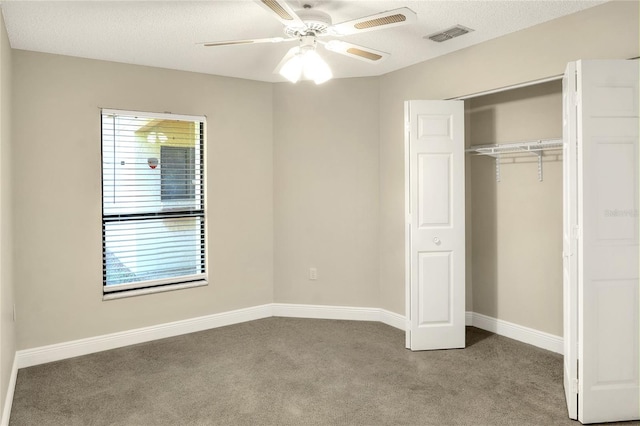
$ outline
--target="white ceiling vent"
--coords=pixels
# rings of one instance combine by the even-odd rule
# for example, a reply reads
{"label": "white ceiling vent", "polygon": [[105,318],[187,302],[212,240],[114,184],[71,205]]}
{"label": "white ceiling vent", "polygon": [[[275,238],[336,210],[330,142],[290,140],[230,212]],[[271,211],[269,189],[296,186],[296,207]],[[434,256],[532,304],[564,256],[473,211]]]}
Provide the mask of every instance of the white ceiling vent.
{"label": "white ceiling vent", "polygon": [[475,30],[459,25],[453,27],[446,30],[423,37],[423,38],[431,40],[435,42],[443,42],[451,39],[468,33]]}

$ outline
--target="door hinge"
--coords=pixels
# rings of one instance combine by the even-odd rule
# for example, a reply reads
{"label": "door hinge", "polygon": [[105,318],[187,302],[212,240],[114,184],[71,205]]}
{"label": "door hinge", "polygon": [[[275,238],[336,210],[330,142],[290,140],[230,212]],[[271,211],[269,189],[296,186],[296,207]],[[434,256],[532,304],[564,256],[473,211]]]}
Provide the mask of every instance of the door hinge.
{"label": "door hinge", "polygon": [[410,133],[411,127],[411,126],[410,122],[405,122],[405,131],[406,133]]}
{"label": "door hinge", "polygon": [[579,379],[573,379],[571,383],[571,391],[572,393],[579,394]]}

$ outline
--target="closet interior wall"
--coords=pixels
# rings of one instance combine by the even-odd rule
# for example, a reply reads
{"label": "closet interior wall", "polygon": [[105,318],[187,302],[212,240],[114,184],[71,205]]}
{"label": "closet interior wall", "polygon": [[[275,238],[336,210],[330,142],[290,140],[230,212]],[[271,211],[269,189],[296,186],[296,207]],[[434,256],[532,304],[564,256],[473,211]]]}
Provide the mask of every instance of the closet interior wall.
{"label": "closet interior wall", "polygon": [[[471,238],[467,239],[467,252],[471,254],[471,266],[468,271],[471,275],[474,312],[559,336],[563,335],[562,286],[562,161],[556,150],[552,156],[543,156],[543,181],[538,181],[538,158],[532,154],[526,162],[508,163],[503,160],[500,169],[500,181],[496,182],[496,160],[492,157],[467,154],[467,171],[470,175],[467,184],[467,218],[471,220]],[[472,98],[465,101],[467,131],[466,146],[562,138],[562,86],[559,80]]]}

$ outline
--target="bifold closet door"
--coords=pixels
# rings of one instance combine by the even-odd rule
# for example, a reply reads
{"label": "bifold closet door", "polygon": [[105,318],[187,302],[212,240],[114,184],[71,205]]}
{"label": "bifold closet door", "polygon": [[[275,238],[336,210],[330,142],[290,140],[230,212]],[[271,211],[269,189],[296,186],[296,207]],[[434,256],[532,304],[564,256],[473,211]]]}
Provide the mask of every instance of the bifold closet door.
{"label": "bifold closet door", "polygon": [[638,94],[639,84],[638,61],[615,61],[578,61],[576,74],[578,159],[577,169],[578,221],[578,358],[578,419],[585,423],[640,419],[639,288],[639,217],[639,147]]}
{"label": "bifold closet door", "polygon": [[567,66],[563,80],[563,225],[563,299],[564,387],[569,418],[578,420],[578,342],[578,278],[577,255],[578,218],[577,209],[577,143],[576,62],[571,62]]}
{"label": "bifold closet door", "polygon": [[464,119],[464,101],[407,101],[405,105],[405,197],[406,219],[406,258],[407,331],[406,347],[414,350],[463,348],[465,344],[465,258]]}

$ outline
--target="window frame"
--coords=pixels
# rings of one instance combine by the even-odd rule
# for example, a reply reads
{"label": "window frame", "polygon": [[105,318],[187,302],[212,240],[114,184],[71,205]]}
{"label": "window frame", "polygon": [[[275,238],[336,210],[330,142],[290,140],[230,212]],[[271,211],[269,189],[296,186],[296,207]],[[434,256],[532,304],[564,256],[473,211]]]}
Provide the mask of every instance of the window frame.
{"label": "window frame", "polygon": [[[101,165],[100,169],[101,181],[101,207],[102,237],[101,241],[102,265],[102,288],[103,300],[107,300],[202,286],[208,285],[207,233],[206,194],[206,132],[207,124],[205,115],[200,116],[179,114],[100,108],[100,145]],[[141,213],[105,214],[104,181],[104,156],[105,152],[104,141],[105,131],[103,127],[105,115],[146,118],[164,120],[194,122],[199,123],[199,171],[200,176],[199,180],[200,190],[193,192],[195,196],[199,191],[201,199],[200,204],[201,208],[178,211],[174,209],[152,213]],[[122,216],[127,220],[156,220],[178,218],[200,218],[200,238],[198,243],[201,247],[201,259],[203,267],[202,273],[118,284],[107,285],[106,280],[107,267],[106,260],[106,223],[112,221],[122,222]],[[198,161],[198,155],[194,155],[194,161]]]}

